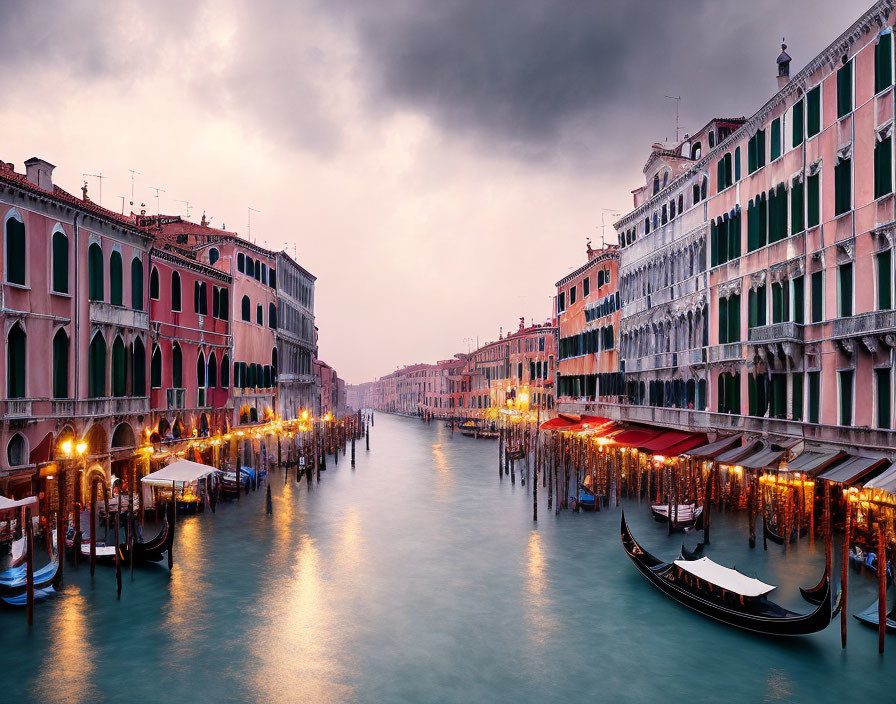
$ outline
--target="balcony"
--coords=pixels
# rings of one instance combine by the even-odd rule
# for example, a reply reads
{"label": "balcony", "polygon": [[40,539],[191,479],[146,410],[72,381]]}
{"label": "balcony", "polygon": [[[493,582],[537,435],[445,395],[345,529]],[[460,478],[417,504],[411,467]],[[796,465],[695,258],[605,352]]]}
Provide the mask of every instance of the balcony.
{"label": "balcony", "polygon": [[717,363],[743,360],[743,343],[738,342],[730,343],[717,345],[709,348],[709,361],[712,363]]}
{"label": "balcony", "polygon": [[50,410],[54,418],[94,417],[117,415],[133,415],[149,413],[149,397],[106,397],[71,400],[52,400]]}
{"label": "balcony", "polygon": [[185,409],[185,388],[168,388],[166,391],[166,397],[167,407],[170,409]]}
{"label": "balcony", "polygon": [[706,348],[697,348],[689,351],[689,363],[692,365],[701,365],[706,363],[707,359],[707,352]]}
{"label": "balcony", "polygon": [[802,343],[804,340],[804,325],[793,322],[783,322],[768,325],[750,328],[748,334],[748,339],[750,343],[786,342],[798,342]]}
{"label": "balcony", "polygon": [[876,311],[833,320],[832,336],[836,338],[857,336],[875,333],[885,333],[896,332],[896,310],[887,310],[883,311]]}
{"label": "balcony", "polygon": [[114,305],[100,301],[90,301],[89,316],[91,323],[143,329],[148,329],[149,323],[149,316],[147,312],[134,310],[129,308]]}
{"label": "balcony", "polygon": [[19,399],[17,400],[9,400],[5,402],[4,414],[4,418],[9,419],[15,419],[28,418],[32,416],[32,400]]}

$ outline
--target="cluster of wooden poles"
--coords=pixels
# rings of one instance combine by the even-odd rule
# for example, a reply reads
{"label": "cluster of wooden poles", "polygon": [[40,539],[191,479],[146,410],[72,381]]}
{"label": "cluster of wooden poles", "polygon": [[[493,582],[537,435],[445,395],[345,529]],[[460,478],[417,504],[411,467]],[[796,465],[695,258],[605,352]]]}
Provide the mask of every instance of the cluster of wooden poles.
{"label": "cluster of wooden poles", "polygon": [[[841,643],[846,648],[847,622],[849,547],[860,534],[863,544],[876,551],[879,619],[879,650],[883,653],[887,616],[887,563],[896,564],[895,538],[896,507],[890,494],[845,488],[838,484],[813,480],[801,475],[747,469],[686,456],[660,457],[583,434],[538,431],[538,423],[522,420],[502,424],[499,435],[499,477],[509,476],[515,484],[517,472],[523,485],[532,480],[533,520],[538,518],[538,482],[547,492],[547,510],[579,509],[574,497],[581,485],[594,495],[594,510],[619,504],[620,496],[649,499],[653,504],[667,504],[671,533],[678,505],[692,504],[703,507],[703,543],[709,544],[712,511],[748,511],[749,545],[755,547],[757,518],[763,519],[763,548],[767,550],[769,534],[782,536],[785,553],[806,534],[812,544],[819,533],[825,539],[825,563],[828,574],[832,574],[834,517],[832,509],[832,492],[842,491],[844,504],[840,605]],[[816,501],[822,501],[820,520],[816,522]]]}

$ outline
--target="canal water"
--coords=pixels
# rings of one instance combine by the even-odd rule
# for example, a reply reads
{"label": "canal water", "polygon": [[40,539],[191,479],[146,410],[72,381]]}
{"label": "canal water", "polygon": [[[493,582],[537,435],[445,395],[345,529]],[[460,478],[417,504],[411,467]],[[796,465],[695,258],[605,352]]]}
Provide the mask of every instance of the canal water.
{"label": "canal water", "polygon": [[[36,607],[36,625],[29,631],[23,611],[0,613],[0,657],[3,675],[1,702],[409,702],[550,702],[554,701],[825,702],[896,700],[896,638],[887,636],[888,654],[878,657],[876,632],[849,618],[849,650],[841,652],[838,623],[818,635],[790,640],[761,638],[714,623],[671,602],[638,574],[619,544],[619,508],[595,514],[549,513],[541,490],[537,526],[533,524],[530,488],[498,479],[496,442],[462,437],[437,424],[377,414],[369,454],[360,443],[354,471],[346,455],[310,489],[273,473],[273,517],[266,516],[263,492],[179,522],[173,572],[162,566],[137,569],[133,581],[125,571],[121,601],[116,600],[114,570],[100,565],[92,582],[87,567],[67,572],[63,595]],[[823,566],[823,546],[802,542],[784,559],[782,546],[749,550],[743,520],[722,515],[714,518],[713,544],[706,554],[778,586],[774,598],[799,611],[811,608],[799,598],[798,587],[815,584]],[[648,506],[626,501],[623,508],[636,536],[648,550],[667,558],[676,555],[682,541],[650,519]],[[872,579],[853,574],[850,612],[875,599]],[[684,537],[692,548],[697,536]]]}

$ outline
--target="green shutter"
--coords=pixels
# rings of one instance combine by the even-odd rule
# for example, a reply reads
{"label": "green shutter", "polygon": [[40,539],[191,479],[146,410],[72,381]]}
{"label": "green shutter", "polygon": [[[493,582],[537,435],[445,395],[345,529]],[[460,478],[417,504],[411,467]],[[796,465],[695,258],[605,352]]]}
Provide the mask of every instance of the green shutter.
{"label": "green shutter", "polygon": [[747,382],[748,386],[748,415],[753,416],[757,416],[757,387],[755,374],[748,374]]}
{"label": "green shutter", "polygon": [[747,251],[750,252],[758,248],[758,210],[751,199],[747,208]]}
{"label": "green shutter", "polygon": [[162,384],[162,364],[161,353],[158,347],[155,347],[151,359],[151,376],[150,383],[152,388],[161,388]]}
{"label": "green shutter", "polygon": [[132,298],[131,306],[135,311],[143,311],[143,265],[139,258],[132,259],[131,272]]}
{"label": "green shutter", "polygon": [[802,99],[794,104],[792,112],[793,125],[792,128],[792,146],[797,147],[803,142],[804,136],[804,102]]}
{"label": "green shutter", "polygon": [[119,397],[125,396],[127,391],[126,386],[126,379],[127,381],[125,350],[123,340],[117,336],[113,344],[112,355],[112,396]]}
{"label": "green shutter", "polygon": [[27,339],[23,328],[18,324],[14,324],[7,337],[7,399],[25,398],[27,352],[26,345]]}
{"label": "green shutter", "polygon": [[132,396],[137,397],[141,397],[146,395],[145,379],[145,348],[141,340],[138,337],[133,344],[132,353]]}
{"label": "green shutter", "polygon": [[808,422],[818,424],[820,417],[820,371],[811,371],[808,373],[809,385],[809,415]]}
{"label": "green shutter", "polygon": [[757,288],[757,294],[756,298],[757,302],[757,322],[758,326],[765,326],[767,323],[767,287],[765,284]]}
{"label": "green shutter", "polygon": [[811,228],[819,225],[820,221],[820,173],[815,174],[807,177],[807,227]]}
{"label": "green shutter", "polygon": [[123,270],[121,254],[117,251],[113,251],[110,257],[110,302],[112,305],[121,306],[123,299]]}
{"label": "green shutter", "polygon": [[53,291],[61,293],[68,293],[69,267],[68,255],[69,251],[69,244],[68,237],[63,233],[58,231],[54,233],[52,241],[52,269]]}
{"label": "green shutter", "polygon": [[851,206],[851,159],[844,159],[835,165],[835,215],[840,215],[850,210]]}
{"label": "green shutter", "polygon": [[792,414],[793,420],[802,420],[803,414],[803,374],[799,372],[795,372],[792,376]]}
{"label": "green shutter", "polygon": [[804,276],[800,276],[792,280],[793,288],[794,322],[800,324],[804,323]]}
{"label": "green shutter", "polygon": [[823,322],[824,301],[823,272],[820,271],[811,273],[811,323]]}
{"label": "green shutter", "polygon": [[758,247],[765,247],[768,241],[768,202],[765,194],[762,194],[758,201]]}
{"label": "green shutter", "polygon": [[891,249],[877,254],[878,295],[878,310],[888,310],[892,308],[892,264]]}
{"label": "green shutter", "polygon": [[840,265],[838,270],[839,276],[839,293],[840,299],[838,312],[840,317],[850,317],[852,312],[853,276],[852,263]]}
{"label": "green shutter", "polygon": [[718,324],[719,343],[724,344],[728,342],[727,336],[728,334],[728,300],[725,298],[719,298],[719,319]]}
{"label": "green shutter", "polygon": [[786,387],[787,377],[785,373],[772,374],[772,406],[770,415],[776,418],[786,418],[787,412],[787,391]]}
{"label": "green shutter", "polygon": [[718,228],[713,220],[710,227],[710,240],[711,267],[714,267],[719,264],[718,247]]}
{"label": "green shutter", "polygon": [[779,323],[783,322],[783,308],[784,304],[783,299],[783,288],[781,283],[774,283],[772,286],[772,323]]}
{"label": "green shutter", "polygon": [[734,295],[729,299],[728,308],[728,327],[727,342],[740,342],[740,295]]}
{"label": "green shutter", "polygon": [[850,61],[838,70],[837,75],[837,100],[838,118],[845,116],[852,110],[852,62]]}
{"label": "green shutter", "polygon": [[93,301],[100,301],[104,300],[104,278],[103,273],[104,263],[101,248],[96,242],[89,246],[88,256],[89,299]]}
{"label": "green shutter", "polygon": [[874,154],[874,194],[875,198],[879,198],[892,192],[892,138],[889,137],[876,144]]}
{"label": "green shutter", "polygon": [[803,183],[794,180],[791,187],[791,235],[801,233],[804,229]]}
{"label": "green shutter", "polygon": [[821,111],[820,98],[821,86],[818,85],[807,93],[807,136],[810,138],[819,133],[821,128]]}
{"label": "green shutter", "polygon": [[756,136],[757,140],[757,168],[762,168],[765,164],[765,150],[766,142],[765,129],[758,131]]}
{"label": "green shutter", "polygon": [[758,325],[758,318],[757,297],[755,289],[751,289],[748,293],[748,329],[752,329]]}
{"label": "green shutter", "polygon": [[53,343],[53,376],[52,380],[53,392],[53,397],[59,399],[68,398],[68,372],[69,340],[64,330],[60,329],[54,338]]}
{"label": "green shutter", "polygon": [[26,240],[24,224],[15,218],[11,217],[6,220],[6,278],[7,282],[24,286],[26,282]]}
{"label": "green shutter", "polygon": [[875,370],[876,386],[877,418],[877,427],[883,429],[889,429],[891,426],[891,370],[887,368]]}
{"label": "green shutter", "polygon": [[770,161],[773,161],[781,155],[781,120],[780,117],[773,119],[771,126]]}
{"label": "green shutter", "polygon": [[88,369],[89,375],[88,384],[89,392],[89,396],[96,398],[105,396],[106,358],[106,346],[102,334],[95,334],[89,348],[89,365]]}
{"label": "green shutter", "polygon": [[852,410],[853,376],[854,372],[850,370],[839,371],[840,383],[840,425],[847,426],[852,426],[853,413]]}
{"label": "green shutter", "polygon": [[739,146],[735,149],[734,156],[734,178],[735,182],[739,181],[741,177],[741,155],[740,148]]}
{"label": "green shutter", "polygon": [[875,48],[875,93],[881,92],[892,84],[892,31],[887,31],[879,36],[878,42]]}

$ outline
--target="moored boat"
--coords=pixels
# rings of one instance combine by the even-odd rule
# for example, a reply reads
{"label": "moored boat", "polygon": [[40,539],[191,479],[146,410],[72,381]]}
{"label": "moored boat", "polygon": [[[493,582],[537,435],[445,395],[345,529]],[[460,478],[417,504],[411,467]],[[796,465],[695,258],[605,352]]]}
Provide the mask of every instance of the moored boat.
{"label": "moored boat", "polygon": [[831,621],[831,595],[829,574],[824,577],[825,589],[821,602],[813,612],[804,615],[790,611],[767,599],[767,594],[776,588],[705,558],[694,560],[677,559],[670,563],[660,560],[643,549],[631,535],[623,514],[621,521],[621,532],[623,547],[639,571],[655,586],[679,603],[709,617],[735,627],[766,635],[789,636],[810,634],[824,629]]}
{"label": "moored boat", "polygon": [[[695,526],[698,522],[703,513],[703,507],[692,504],[680,504],[676,507],[672,507],[673,514],[672,519],[674,528],[679,530]],[[659,522],[667,522],[670,520],[669,513],[669,506],[666,504],[653,504],[652,509],[654,519]]]}
{"label": "moored boat", "polygon": [[[879,628],[879,600],[875,600],[868,608],[858,613],[854,614],[854,618],[867,625]],[[895,607],[886,614],[886,631],[890,633],[896,633],[896,607]]]}

